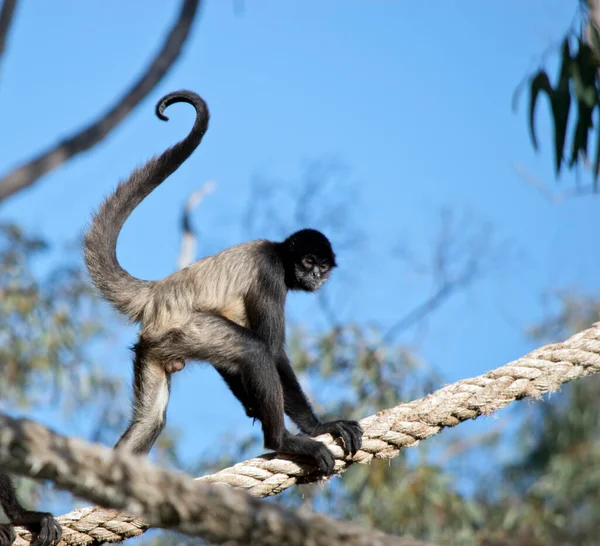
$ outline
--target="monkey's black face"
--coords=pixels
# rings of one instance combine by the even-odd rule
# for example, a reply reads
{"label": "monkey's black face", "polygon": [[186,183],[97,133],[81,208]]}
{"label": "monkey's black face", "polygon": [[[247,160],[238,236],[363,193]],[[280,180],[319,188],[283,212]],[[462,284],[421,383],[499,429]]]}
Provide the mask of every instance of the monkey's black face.
{"label": "monkey's black face", "polygon": [[298,289],[310,292],[314,292],[320,288],[329,278],[330,273],[332,266],[329,260],[317,256],[312,253],[302,257],[299,262],[295,264],[295,273],[297,288]]}
{"label": "monkey's black face", "polygon": [[283,244],[286,249],[289,261],[286,267],[286,281],[290,289],[314,292],[320,288],[329,278],[331,270],[336,267],[336,259],[330,243],[326,236],[317,230],[305,229],[295,233],[286,239]]}

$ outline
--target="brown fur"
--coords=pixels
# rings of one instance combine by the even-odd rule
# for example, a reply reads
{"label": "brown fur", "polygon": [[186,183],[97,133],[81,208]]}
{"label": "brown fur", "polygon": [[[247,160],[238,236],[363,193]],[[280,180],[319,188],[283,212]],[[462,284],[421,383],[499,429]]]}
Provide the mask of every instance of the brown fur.
{"label": "brown fur", "polygon": [[[145,301],[136,301],[135,306],[142,310],[139,315],[142,335],[152,338],[159,337],[171,330],[184,327],[197,312],[214,313],[224,317],[241,326],[249,327],[245,306],[245,299],[254,286],[255,278],[249,271],[255,272],[260,270],[264,249],[269,245],[269,241],[251,241],[228,248],[217,254],[201,259],[185,268],[153,283]],[[136,295],[132,293],[132,299],[136,299]]]}

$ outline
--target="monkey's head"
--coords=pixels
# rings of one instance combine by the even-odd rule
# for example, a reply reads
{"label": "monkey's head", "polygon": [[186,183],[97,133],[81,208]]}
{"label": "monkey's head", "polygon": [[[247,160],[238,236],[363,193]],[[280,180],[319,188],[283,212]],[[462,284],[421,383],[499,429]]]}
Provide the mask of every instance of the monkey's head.
{"label": "monkey's head", "polygon": [[282,243],[285,256],[286,283],[289,289],[315,292],[328,280],[331,270],[337,266],[335,256],[330,242],[327,237],[317,230],[309,229],[303,229],[292,234]]}

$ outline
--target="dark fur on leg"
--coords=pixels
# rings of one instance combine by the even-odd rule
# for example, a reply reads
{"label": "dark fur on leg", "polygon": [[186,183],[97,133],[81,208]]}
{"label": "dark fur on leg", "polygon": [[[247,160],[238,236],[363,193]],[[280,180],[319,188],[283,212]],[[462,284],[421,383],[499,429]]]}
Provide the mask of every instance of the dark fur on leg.
{"label": "dark fur on leg", "polygon": [[11,546],[16,538],[16,533],[12,524],[5,523],[7,524],[0,524],[0,546]]}
{"label": "dark fur on leg", "polygon": [[359,450],[362,440],[362,429],[357,421],[349,421],[343,420],[321,423],[316,416],[308,400],[303,392],[287,356],[284,354],[279,357],[277,368],[283,387],[286,414],[296,423],[302,432],[311,436],[317,436],[328,432],[335,438],[341,438],[345,454],[353,456]]}
{"label": "dark fur on leg", "polygon": [[207,360],[217,368],[223,377],[229,379],[228,385],[247,410],[261,422],[264,438],[264,447],[279,452],[302,456],[317,466],[322,473],[331,474],[334,466],[334,457],[325,445],[306,436],[294,436],[285,431],[284,410],[284,396],[282,384],[278,374],[276,361],[265,340],[251,330],[238,325],[229,320],[211,313],[197,313],[193,321],[176,331],[162,341],[153,341],[152,353],[157,359]]}
{"label": "dark fur on leg", "polygon": [[7,474],[0,473],[0,502],[5,513],[13,525],[6,524],[0,525],[0,546],[8,546],[13,543],[16,537],[13,526],[15,525],[27,528],[34,535],[30,546],[50,546],[59,542],[62,537],[62,528],[50,513],[30,511],[22,507],[18,500],[14,487],[10,478]]}

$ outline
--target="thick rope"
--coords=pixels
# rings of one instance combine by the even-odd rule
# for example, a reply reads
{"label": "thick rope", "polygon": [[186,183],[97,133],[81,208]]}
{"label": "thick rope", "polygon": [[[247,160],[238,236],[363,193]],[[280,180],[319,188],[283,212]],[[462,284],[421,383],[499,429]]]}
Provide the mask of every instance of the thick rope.
{"label": "thick rope", "polygon": [[[360,421],[364,431],[362,448],[351,461],[344,461],[341,447],[328,435],[318,438],[330,447],[336,458],[336,473],[342,473],[354,462],[367,463],[373,458],[389,459],[398,455],[400,448],[415,446],[420,441],[436,434],[445,428],[482,415],[489,415],[514,401],[527,397],[539,399],[543,394],[558,390],[560,385],[577,378],[600,372],[600,322],[573,336],[564,342],[543,346],[525,356],[480,376],[453,383],[421,399],[385,410]],[[242,488],[255,497],[275,495],[296,484],[314,482],[321,479],[313,470],[288,458],[264,455],[197,479]],[[149,527],[141,519],[96,507],[74,511],[58,518],[63,528],[63,544],[83,545],[95,542],[118,542],[142,533]],[[18,536],[15,544],[25,546],[29,543],[30,535],[25,529],[17,528]]]}

